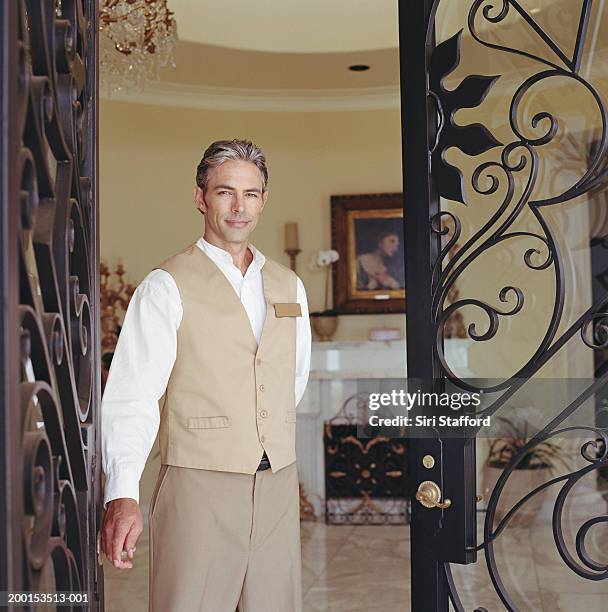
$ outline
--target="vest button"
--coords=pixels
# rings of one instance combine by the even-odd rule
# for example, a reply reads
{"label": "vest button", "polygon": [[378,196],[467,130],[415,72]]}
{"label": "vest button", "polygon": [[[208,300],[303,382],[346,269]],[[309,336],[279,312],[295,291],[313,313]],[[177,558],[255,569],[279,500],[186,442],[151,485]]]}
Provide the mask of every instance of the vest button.
{"label": "vest button", "polygon": [[268,416],[268,412],[264,409],[262,409],[259,413],[260,417],[265,418]]}
{"label": "vest button", "polygon": [[263,442],[265,441],[265,437],[263,434],[260,438],[260,442],[264,443]]}
{"label": "vest button", "polygon": [[260,391],[264,391],[265,389],[265,388],[264,384],[260,384],[259,387]]}
{"label": "vest button", "polygon": [[261,365],[262,360],[259,358],[257,358],[256,361],[256,365]]}

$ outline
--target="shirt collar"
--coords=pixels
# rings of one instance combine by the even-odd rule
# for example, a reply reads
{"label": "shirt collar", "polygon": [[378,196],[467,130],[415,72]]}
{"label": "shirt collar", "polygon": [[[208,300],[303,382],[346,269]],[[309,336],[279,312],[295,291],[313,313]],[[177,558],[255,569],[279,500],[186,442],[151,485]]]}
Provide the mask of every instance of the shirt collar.
{"label": "shirt collar", "polygon": [[[196,244],[214,261],[234,265],[232,256],[228,251],[210,243],[202,237],[200,237]],[[248,246],[252,253],[253,257],[252,263],[261,269],[265,262],[265,256],[253,245],[249,242]]]}

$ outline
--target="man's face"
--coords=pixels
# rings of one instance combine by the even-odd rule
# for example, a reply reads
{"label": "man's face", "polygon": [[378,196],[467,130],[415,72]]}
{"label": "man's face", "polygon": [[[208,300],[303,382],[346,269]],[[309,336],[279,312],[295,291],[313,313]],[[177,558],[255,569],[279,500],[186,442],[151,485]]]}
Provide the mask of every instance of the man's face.
{"label": "man's face", "polygon": [[194,192],[195,201],[198,209],[205,215],[205,239],[217,243],[245,244],[256,225],[267,200],[268,192],[264,190],[261,172],[252,162],[230,160],[210,170],[205,191],[196,185]]}
{"label": "man's face", "polygon": [[384,237],[379,243],[379,247],[382,253],[387,257],[393,257],[397,253],[399,246],[399,238],[396,234],[392,234]]}

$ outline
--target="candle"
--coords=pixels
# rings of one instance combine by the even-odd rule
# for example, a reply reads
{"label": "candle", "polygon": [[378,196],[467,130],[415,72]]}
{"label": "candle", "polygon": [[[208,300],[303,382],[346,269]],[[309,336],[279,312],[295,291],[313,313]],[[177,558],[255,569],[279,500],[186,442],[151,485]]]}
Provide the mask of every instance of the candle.
{"label": "candle", "polygon": [[295,222],[289,222],[285,224],[285,250],[299,250],[298,235],[298,224]]}

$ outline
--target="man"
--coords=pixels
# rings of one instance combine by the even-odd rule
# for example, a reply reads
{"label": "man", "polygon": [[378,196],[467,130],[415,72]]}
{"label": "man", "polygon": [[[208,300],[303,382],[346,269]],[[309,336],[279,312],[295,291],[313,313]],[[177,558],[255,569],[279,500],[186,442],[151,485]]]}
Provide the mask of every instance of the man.
{"label": "man", "polygon": [[295,410],[307,383],[310,358],[310,333],[306,295],[300,279],[292,271],[262,255],[248,240],[268,200],[268,173],[263,152],[250,141],[216,141],[206,150],[197,170],[194,201],[205,219],[204,237],[153,269],[137,288],[129,305],[109,373],[102,406],[103,466],[106,477],[104,504],[108,504],[102,531],[102,549],[117,568],[132,568],[135,546],[143,524],[138,502],[138,482],[158,430],[162,466],[149,508],[150,550],[149,610],[163,612],[235,612],[293,612],[301,611],[301,566],[298,480],[295,461]]}
{"label": "man", "polygon": [[380,234],[377,239],[377,247],[375,251],[362,254],[358,256],[356,261],[357,273],[357,290],[375,290],[388,289],[397,290],[404,287],[404,273],[402,268],[393,276],[387,265],[399,250],[399,237],[396,232],[388,231]]}

